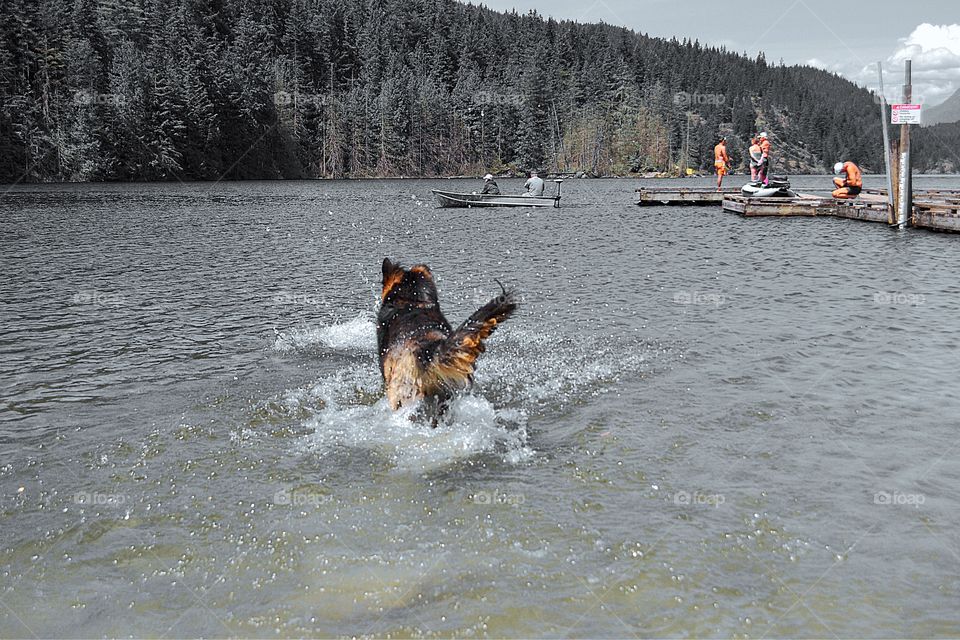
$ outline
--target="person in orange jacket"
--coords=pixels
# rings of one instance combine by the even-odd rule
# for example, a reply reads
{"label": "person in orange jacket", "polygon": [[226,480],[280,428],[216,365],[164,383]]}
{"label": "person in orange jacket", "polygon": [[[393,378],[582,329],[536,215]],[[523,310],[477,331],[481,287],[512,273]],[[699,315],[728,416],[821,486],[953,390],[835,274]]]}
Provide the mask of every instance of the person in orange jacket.
{"label": "person in orange jacket", "polygon": [[860,194],[862,187],[862,176],[861,171],[857,165],[849,161],[839,162],[834,165],[834,172],[837,174],[845,174],[842,178],[837,177],[832,180],[837,188],[832,193],[833,198],[853,198]]}
{"label": "person in orange jacket", "polygon": [[721,191],[723,178],[728,172],[728,167],[730,161],[726,146],[726,138],[721,136],[718,143],[715,147],[714,151],[715,157],[715,167],[717,174],[717,191]]}
{"label": "person in orange jacket", "polygon": [[758,170],[757,179],[763,182],[764,186],[768,184],[768,176],[770,165],[770,155],[771,145],[766,133],[764,132],[760,132],[757,137],[761,152],[761,161]]}
{"label": "person in orange jacket", "polygon": [[756,137],[751,138],[751,145],[748,151],[750,159],[751,182],[756,182],[758,178],[759,169],[762,159],[762,150]]}

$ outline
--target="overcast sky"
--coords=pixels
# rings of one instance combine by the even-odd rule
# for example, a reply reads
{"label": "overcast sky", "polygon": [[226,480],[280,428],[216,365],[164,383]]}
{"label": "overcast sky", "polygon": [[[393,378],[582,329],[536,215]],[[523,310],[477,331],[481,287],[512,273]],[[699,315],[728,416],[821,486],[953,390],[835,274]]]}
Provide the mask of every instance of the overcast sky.
{"label": "overcast sky", "polygon": [[788,64],[810,64],[836,72],[864,86],[877,88],[876,61],[884,62],[886,93],[892,101],[898,101],[903,78],[903,58],[912,58],[915,101],[932,105],[945,99],[960,87],[960,0],[878,0],[874,1],[802,0],[755,2],[728,2],[691,0],[473,0],[495,10],[526,12],[534,8],[541,15],[584,22],[603,22],[625,27],[654,36],[699,39],[701,43],[721,46],[753,56],[762,49],[769,63],[783,61]]}

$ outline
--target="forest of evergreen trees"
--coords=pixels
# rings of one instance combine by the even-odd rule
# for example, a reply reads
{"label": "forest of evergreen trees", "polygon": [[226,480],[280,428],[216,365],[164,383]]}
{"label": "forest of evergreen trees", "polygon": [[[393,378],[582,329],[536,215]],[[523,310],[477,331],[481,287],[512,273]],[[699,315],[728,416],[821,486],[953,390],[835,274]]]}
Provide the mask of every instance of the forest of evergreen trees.
{"label": "forest of evergreen trees", "polygon": [[914,156],[914,169],[918,172],[949,173],[960,173],[960,122],[920,128],[914,127],[911,139],[911,149]]}
{"label": "forest of evergreen trees", "polygon": [[801,168],[823,168],[844,157],[875,171],[883,166],[878,109],[870,93],[837,76],[808,67],[789,67],[691,42],[651,38],[622,28],[547,20],[535,15],[503,14],[451,0],[0,0],[0,182],[55,180],[144,180],[457,175],[536,167],[550,171],[609,174],[710,167],[717,133],[731,135],[733,161],[741,161],[750,133],[766,129],[781,150],[802,160]]}

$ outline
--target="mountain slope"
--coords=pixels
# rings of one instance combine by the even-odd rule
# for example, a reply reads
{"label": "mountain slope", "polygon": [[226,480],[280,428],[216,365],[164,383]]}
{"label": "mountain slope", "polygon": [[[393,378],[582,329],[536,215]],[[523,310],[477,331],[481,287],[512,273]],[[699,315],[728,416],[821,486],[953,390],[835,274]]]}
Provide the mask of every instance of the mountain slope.
{"label": "mountain slope", "polygon": [[775,170],[822,171],[838,159],[854,159],[869,171],[882,167],[879,118],[870,93],[837,76],[809,67],[787,67],[693,42],[653,38],[618,27],[546,20],[535,14],[502,13],[446,0],[45,0],[0,0],[0,101],[0,180],[169,180],[465,174],[524,168],[614,174],[688,167],[710,170],[717,134],[728,134],[733,161],[742,164],[751,133],[766,129],[774,141]]}
{"label": "mountain slope", "polygon": [[952,96],[942,103],[924,110],[923,117],[923,126],[931,126],[944,123],[952,123],[960,121],[960,88]]}
{"label": "mountain slope", "polygon": [[915,134],[911,139],[911,150],[915,157],[914,170],[923,173],[960,173],[960,122],[952,122],[914,129]]}

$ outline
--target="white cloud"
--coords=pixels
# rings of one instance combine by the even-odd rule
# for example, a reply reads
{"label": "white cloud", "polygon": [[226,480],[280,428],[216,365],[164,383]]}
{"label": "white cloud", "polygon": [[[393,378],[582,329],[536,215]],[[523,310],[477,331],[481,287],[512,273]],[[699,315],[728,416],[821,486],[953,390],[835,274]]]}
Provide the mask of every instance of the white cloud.
{"label": "white cloud", "polygon": [[[913,101],[932,105],[940,103],[960,88],[960,24],[938,25],[924,23],[919,25],[905,38],[901,38],[896,49],[884,62],[885,94],[889,102],[899,102],[902,97],[902,89],[904,60],[911,59],[912,65]],[[857,79],[871,87],[877,87],[876,70],[872,65],[857,73]]]}
{"label": "white cloud", "polygon": [[840,73],[844,70],[842,65],[838,63],[830,63],[815,57],[809,59],[804,62],[805,65],[826,71],[833,73]]}

